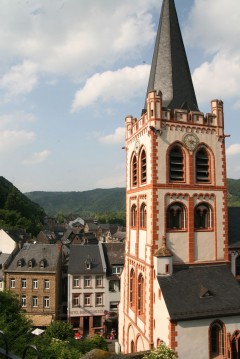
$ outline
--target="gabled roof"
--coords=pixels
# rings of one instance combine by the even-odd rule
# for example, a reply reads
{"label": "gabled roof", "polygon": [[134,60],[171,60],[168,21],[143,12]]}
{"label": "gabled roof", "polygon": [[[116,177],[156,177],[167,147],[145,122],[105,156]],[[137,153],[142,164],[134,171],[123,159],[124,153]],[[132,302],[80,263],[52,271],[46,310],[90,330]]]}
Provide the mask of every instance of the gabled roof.
{"label": "gabled roof", "polygon": [[[102,248],[101,243],[94,245],[95,244],[89,245],[71,245],[70,248],[69,262],[68,273],[71,274],[103,274],[106,270],[106,266]],[[86,268],[86,260],[91,262],[91,268],[89,269]]]}
{"label": "gabled roof", "polygon": [[229,248],[239,248],[240,246],[240,207],[229,207],[228,210],[228,232]]}
{"label": "gabled roof", "polygon": [[199,267],[188,267],[177,270],[170,276],[158,276],[158,282],[162,292],[171,320],[187,320],[214,317],[222,317],[240,314],[240,286],[226,265],[211,265]]}
{"label": "gabled roof", "polygon": [[[56,272],[59,258],[61,254],[61,246],[54,244],[30,244],[28,243],[23,245],[22,249],[19,251],[10,264],[7,269],[7,271],[16,272],[20,272],[18,271],[25,272]],[[45,258],[45,264],[44,268],[41,268],[41,261]],[[22,259],[22,264],[20,268],[18,265],[18,261]],[[33,265],[31,268],[29,265],[29,261],[33,261]]]}
{"label": "gabled roof", "polygon": [[16,243],[21,242],[25,242],[23,241],[29,240],[31,239],[30,235],[27,233],[25,229],[18,228],[20,229],[6,229],[5,231]]}
{"label": "gabled roof", "polygon": [[181,108],[198,111],[198,107],[187,58],[178,21],[174,0],[163,0],[162,8],[155,46],[152,62],[148,86],[147,92],[155,90],[157,91],[161,91],[163,95],[163,106],[171,109],[175,108],[179,109]]}
{"label": "gabled roof", "polygon": [[124,264],[125,244],[121,242],[118,242],[114,243],[105,243],[101,244],[103,245],[104,252],[108,259],[110,265],[124,265]]}

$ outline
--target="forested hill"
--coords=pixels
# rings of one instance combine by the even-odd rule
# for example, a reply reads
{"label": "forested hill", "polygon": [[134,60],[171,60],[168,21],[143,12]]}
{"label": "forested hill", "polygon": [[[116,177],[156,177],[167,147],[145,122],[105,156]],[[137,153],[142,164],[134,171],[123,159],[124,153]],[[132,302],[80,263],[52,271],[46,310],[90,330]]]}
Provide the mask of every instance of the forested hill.
{"label": "forested hill", "polygon": [[44,210],[40,206],[40,205],[33,202],[26,196],[22,193],[10,182],[4,178],[5,177],[0,176],[0,228],[7,229],[19,228],[26,229],[28,233],[37,234],[41,228],[44,220],[45,214]]}
{"label": "forested hill", "polygon": [[26,196],[43,207],[48,215],[55,215],[59,213],[68,214],[76,214],[86,216],[94,215],[96,213],[125,212],[126,204],[125,205],[126,189],[124,188],[113,188],[111,189],[97,189],[80,192],[42,192],[38,191],[26,193]]}
{"label": "forested hill", "polygon": [[[26,193],[27,196],[33,201],[39,204],[45,211],[49,215],[56,215],[57,213],[86,215],[97,213],[116,212],[120,212],[125,211],[126,205],[125,198],[126,192],[125,188],[114,188],[110,189],[97,189],[80,192],[41,192],[39,191]],[[240,180],[228,179],[228,206],[240,206]]]}

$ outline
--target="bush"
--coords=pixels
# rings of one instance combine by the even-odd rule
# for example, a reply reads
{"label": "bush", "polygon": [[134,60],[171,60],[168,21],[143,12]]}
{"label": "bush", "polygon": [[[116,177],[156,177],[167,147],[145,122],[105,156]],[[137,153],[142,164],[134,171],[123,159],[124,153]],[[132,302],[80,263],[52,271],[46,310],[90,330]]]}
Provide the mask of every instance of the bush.
{"label": "bush", "polygon": [[158,348],[153,350],[148,354],[143,357],[143,359],[175,359],[177,358],[177,354],[170,348],[168,347],[163,343],[161,343],[158,347]]}

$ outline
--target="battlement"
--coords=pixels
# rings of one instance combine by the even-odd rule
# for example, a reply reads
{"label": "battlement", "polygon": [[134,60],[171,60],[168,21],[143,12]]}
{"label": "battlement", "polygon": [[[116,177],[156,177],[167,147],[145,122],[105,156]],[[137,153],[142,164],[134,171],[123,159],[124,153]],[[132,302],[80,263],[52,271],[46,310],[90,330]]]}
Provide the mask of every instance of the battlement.
{"label": "battlement", "polygon": [[223,136],[224,123],[223,106],[223,102],[220,100],[215,100],[211,101],[211,112],[204,115],[204,113],[199,111],[190,111],[187,109],[176,109],[172,110],[162,106],[162,93],[160,92],[153,91],[148,93],[146,105],[146,110],[143,110],[142,115],[139,119],[132,117],[134,116],[129,115],[125,118],[126,134],[126,140],[130,138],[140,131],[146,126],[153,126],[156,130],[160,130],[168,124],[180,124],[189,126],[200,127],[208,129],[216,129],[216,132],[219,137]]}

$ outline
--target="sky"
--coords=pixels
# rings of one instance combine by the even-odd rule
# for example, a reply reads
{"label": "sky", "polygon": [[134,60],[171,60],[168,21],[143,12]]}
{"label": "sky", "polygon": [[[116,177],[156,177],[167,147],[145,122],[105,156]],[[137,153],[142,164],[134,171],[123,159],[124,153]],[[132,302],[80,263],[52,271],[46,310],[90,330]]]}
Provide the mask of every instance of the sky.
{"label": "sky", "polygon": [[[153,50],[162,0],[0,0],[0,174],[15,185],[21,192],[42,191],[83,191],[98,188],[125,187],[125,179],[124,122],[127,115],[139,118],[144,104]],[[224,101],[225,133],[232,136],[226,138],[227,174],[229,178],[240,178],[240,45],[240,0],[175,0],[178,15],[199,107],[205,113],[210,111],[211,100],[220,99]]]}

